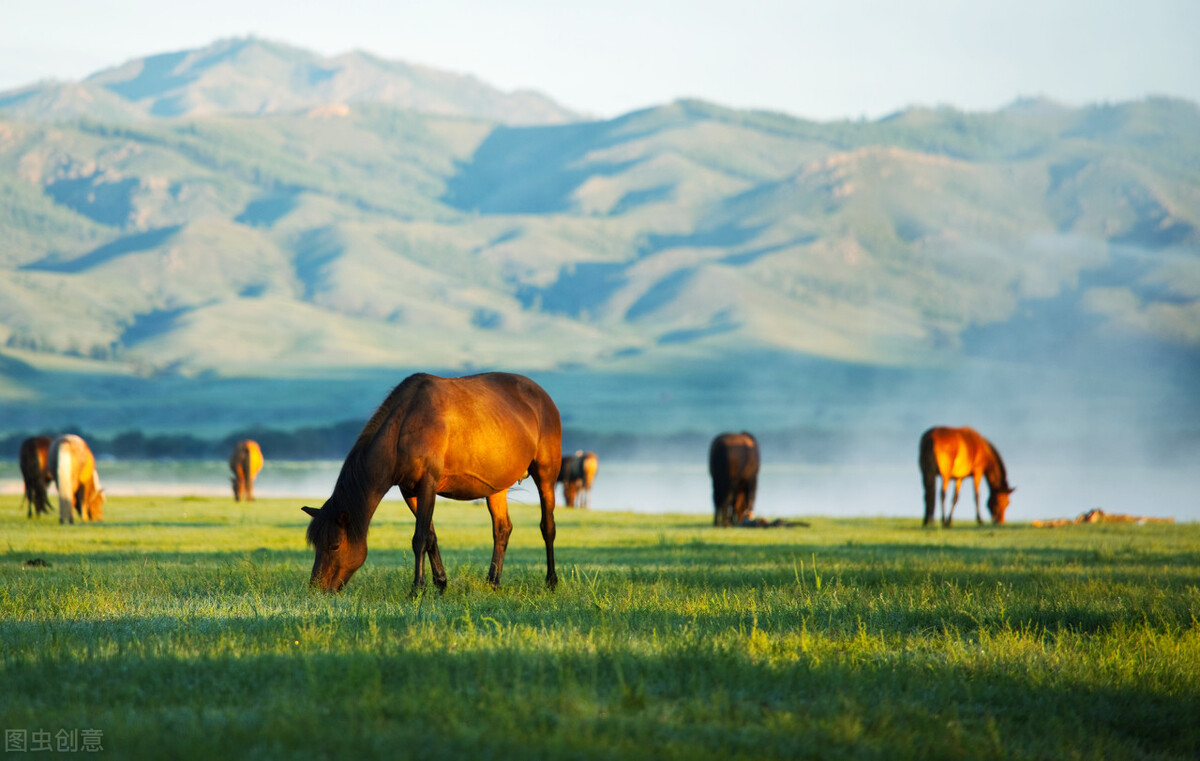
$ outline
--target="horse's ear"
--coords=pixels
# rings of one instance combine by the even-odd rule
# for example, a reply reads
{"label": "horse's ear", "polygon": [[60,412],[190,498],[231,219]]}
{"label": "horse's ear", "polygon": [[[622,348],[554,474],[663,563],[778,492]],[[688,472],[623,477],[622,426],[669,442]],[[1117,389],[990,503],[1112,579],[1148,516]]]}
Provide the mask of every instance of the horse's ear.
{"label": "horse's ear", "polygon": [[314,518],[318,516],[320,509],[308,506],[305,506],[301,508],[303,512]]}

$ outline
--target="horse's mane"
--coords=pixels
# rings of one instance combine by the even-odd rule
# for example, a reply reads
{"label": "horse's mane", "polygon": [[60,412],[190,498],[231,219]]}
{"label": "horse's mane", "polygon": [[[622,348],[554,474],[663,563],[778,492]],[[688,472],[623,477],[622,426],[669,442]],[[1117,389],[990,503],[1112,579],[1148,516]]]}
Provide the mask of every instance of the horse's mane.
{"label": "horse's mane", "polygon": [[348,541],[357,542],[365,541],[369,525],[366,497],[371,485],[366,475],[365,457],[377,435],[396,408],[412,396],[415,390],[434,376],[424,374],[414,374],[405,379],[392,390],[364,426],[346,458],[341,469],[332,494],[326,504],[310,522],[306,535],[308,544],[318,547],[327,547],[331,542],[338,515],[345,512],[347,518],[343,527]]}
{"label": "horse's mane", "polygon": [[999,482],[996,487],[1006,490],[1009,489],[1007,478],[1006,467],[997,449],[989,441],[988,445],[992,453],[994,462],[999,473]]}

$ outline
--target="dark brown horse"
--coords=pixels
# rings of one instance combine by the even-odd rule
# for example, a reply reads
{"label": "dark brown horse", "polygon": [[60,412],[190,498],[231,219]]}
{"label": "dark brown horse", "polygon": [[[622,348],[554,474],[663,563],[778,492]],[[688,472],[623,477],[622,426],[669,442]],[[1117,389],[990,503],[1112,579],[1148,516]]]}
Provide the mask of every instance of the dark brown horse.
{"label": "dark brown horse", "polygon": [[755,437],[748,432],[719,434],[711,443],[709,455],[709,466],[713,484],[714,525],[727,526],[753,519],[753,512],[760,461],[759,449]]}
{"label": "dark brown horse", "polygon": [[[941,504],[942,524],[947,527],[951,526],[953,511],[958,499],[962,479],[969,476],[973,478],[977,523],[983,523],[980,510],[979,487],[981,477],[986,478],[990,492],[987,505],[994,523],[1003,524],[1010,495],[1015,489],[1008,484],[1004,462],[992,444],[972,428],[934,427],[925,432],[920,439],[919,460],[924,486],[925,510],[923,525],[928,525],[934,521],[936,478],[941,477]],[[950,480],[955,481],[954,492],[949,515],[945,507],[947,485]]]}
{"label": "dark brown horse", "polygon": [[27,517],[32,518],[36,512],[39,517],[50,510],[47,488],[53,477],[46,467],[51,438],[47,436],[37,436],[26,439],[21,445],[19,452],[19,463],[24,483],[24,496],[23,501],[28,503]]}
{"label": "dark brown horse", "polygon": [[254,501],[253,489],[255,479],[263,465],[263,458],[261,450],[257,442],[248,438],[237,442],[230,456],[229,463],[232,474],[231,480],[235,501]]}
{"label": "dark brown horse", "polygon": [[344,462],[332,494],[320,509],[304,507],[312,518],[306,537],[316,552],[310,583],[328,592],[340,590],[367,558],[367,528],[382,497],[395,484],[417,520],[412,545],[415,557],[414,592],[425,586],[425,556],[429,558],[436,587],[443,591],[447,582],[432,521],[436,495],[459,500],[486,498],[492,520],[494,549],[487,581],[499,587],[504,557],[512,525],[507,508],[507,490],[519,480],[531,475],[538,490],[541,507],[541,529],[546,548],[548,588],[557,584],[554,562],[554,490],[560,462],[561,426],[559,411],[545,390],[526,377],[504,373],[489,373],[460,378],[442,378],[425,374],[412,375],[395,388],[369,420]]}
{"label": "dark brown horse", "polygon": [[570,507],[591,508],[590,495],[598,469],[598,459],[594,452],[577,451],[574,455],[563,454],[558,479],[563,485],[564,502]]}

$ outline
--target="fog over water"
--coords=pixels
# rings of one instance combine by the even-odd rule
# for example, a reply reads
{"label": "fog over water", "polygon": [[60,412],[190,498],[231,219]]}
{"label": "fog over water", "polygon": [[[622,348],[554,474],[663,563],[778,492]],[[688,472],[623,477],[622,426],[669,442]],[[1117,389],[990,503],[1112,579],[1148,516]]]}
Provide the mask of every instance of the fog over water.
{"label": "fog over water", "polygon": [[[1089,509],[1100,508],[1107,512],[1200,521],[1200,472],[1194,468],[1134,466],[1088,468],[1040,465],[1009,460],[1010,481],[1017,486],[1008,515],[1010,523],[1050,518],[1072,518]],[[817,516],[836,517],[873,516],[921,518],[923,514],[922,490],[914,445],[912,463],[823,465],[765,461],[759,483],[757,514],[764,518]],[[602,460],[592,499],[594,510],[689,514],[708,520],[712,515],[711,485],[705,462],[652,463]],[[230,496],[228,466],[222,462],[101,461],[99,466],[103,482],[110,495],[109,515],[118,516],[121,495]],[[319,505],[331,493],[341,462],[269,461],[256,483],[256,496],[267,498],[293,498],[301,504]],[[20,493],[20,477],[14,461],[0,462],[0,493]],[[956,523],[966,525],[974,520],[974,501],[969,478],[954,513]],[[528,480],[513,488],[509,500],[536,504],[536,493]],[[393,488],[386,500],[398,501],[398,492]],[[981,483],[981,502],[986,502],[987,486]]]}

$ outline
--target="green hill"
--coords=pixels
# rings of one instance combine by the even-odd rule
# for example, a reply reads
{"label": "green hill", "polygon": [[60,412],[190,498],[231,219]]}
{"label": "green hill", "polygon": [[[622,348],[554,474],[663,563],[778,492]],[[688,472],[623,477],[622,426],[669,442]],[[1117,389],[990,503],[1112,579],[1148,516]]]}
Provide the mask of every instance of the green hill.
{"label": "green hill", "polygon": [[[1011,378],[1053,362],[1086,378],[1104,357],[1141,378],[1190,377],[1200,351],[1200,108],[1165,98],[1077,109],[1028,100],[991,114],[913,108],[878,121],[822,123],[686,100],[604,121],[583,121],[538,95],[504,95],[478,82],[357,54],[330,59],[253,38],[134,61],[73,84],[51,84],[0,96],[0,404],[52,404],[50,389],[82,389],[79,378],[107,378],[114,399],[133,387],[118,379],[360,379],[418,368],[457,371],[494,366],[545,374],[660,378],[671,372],[709,381],[724,356],[751,356],[782,378],[798,359],[887,373],[945,368],[985,376],[980,363],[1001,363]],[[1113,359],[1133,346],[1156,359],[1134,365]],[[1187,398],[1187,381],[1166,385],[1167,399]],[[657,380],[630,386],[652,401]],[[1199,428],[1193,403],[1182,419]]]}

